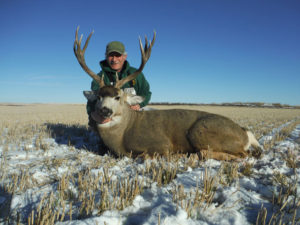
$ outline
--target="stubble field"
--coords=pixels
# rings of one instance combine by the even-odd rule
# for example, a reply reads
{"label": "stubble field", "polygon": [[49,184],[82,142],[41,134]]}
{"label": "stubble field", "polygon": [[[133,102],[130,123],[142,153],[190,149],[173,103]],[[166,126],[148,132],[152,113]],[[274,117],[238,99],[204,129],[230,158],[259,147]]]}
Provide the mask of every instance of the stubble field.
{"label": "stubble field", "polygon": [[[165,224],[176,220],[180,224],[227,224],[232,221],[237,224],[241,222],[248,224],[280,224],[295,224],[300,222],[299,175],[299,136],[292,134],[300,125],[300,109],[287,109],[211,106],[182,106],[150,105],[155,109],[182,108],[205,111],[227,116],[242,126],[251,130],[264,148],[265,152],[262,159],[244,159],[239,162],[218,162],[214,160],[200,161],[196,155],[181,155],[171,156],[167,159],[159,157],[138,159],[116,158],[109,154],[99,155],[98,137],[86,127],[88,122],[85,105],[67,104],[0,104],[0,154],[1,158],[0,191],[0,223],[9,224]],[[260,195],[255,206],[246,201],[244,194],[229,199],[224,196],[225,190],[233,196],[240,192],[254,192]],[[247,183],[248,180],[269,190],[257,190]],[[154,197],[170,199],[166,202],[162,200],[151,206]],[[294,144],[287,144],[286,148],[281,144],[290,138]],[[196,178],[188,186],[187,181],[193,173]],[[223,216],[225,212],[233,212],[240,216]],[[150,207],[152,215],[146,215]],[[264,171],[260,169],[268,164]],[[146,210],[139,211],[139,207]],[[212,210],[214,216],[209,215]],[[271,158],[275,163],[270,163]],[[253,206],[253,212],[249,210]]]}

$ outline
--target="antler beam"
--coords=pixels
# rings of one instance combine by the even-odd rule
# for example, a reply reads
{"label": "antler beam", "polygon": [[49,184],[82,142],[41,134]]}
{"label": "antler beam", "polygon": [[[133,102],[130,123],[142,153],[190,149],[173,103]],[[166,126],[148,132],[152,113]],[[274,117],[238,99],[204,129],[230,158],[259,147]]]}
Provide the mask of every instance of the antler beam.
{"label": "antler beam", "polygon": [[100,86],[101,87],[105,86],[103,79],[103,75],[101,79],[97,74],[90,70],[86,64],[84,56],[86,48],[87,48],[89,41],[94,31],[91,32],[88,37],[84,45],[83,49],[81,49],[81,43],[83,35],[82,34],[80,38],[78,41],[78,37],[79,25],[76,30],[75,37],[74,45],[73,47],[74,53],[79,63],[85,72],[90,76],[96,81],[97,81]]}

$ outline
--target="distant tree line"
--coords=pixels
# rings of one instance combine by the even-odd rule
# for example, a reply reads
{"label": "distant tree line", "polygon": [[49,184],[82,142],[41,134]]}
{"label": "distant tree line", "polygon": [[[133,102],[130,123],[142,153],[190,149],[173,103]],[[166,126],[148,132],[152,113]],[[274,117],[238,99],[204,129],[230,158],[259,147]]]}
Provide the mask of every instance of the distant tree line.
{"label": "distant tree line", "polygon": [[292,106],[287,104],[275,103],[254,102],[242,102],[224,103],[212,103],[208,104],[202,103],[191,103],[173,102],[151,102],[148,104],[153,105],[186,105],[205,106],[230,106],[249,107],[268,108],[289,108],[300,109],[300,106]]}

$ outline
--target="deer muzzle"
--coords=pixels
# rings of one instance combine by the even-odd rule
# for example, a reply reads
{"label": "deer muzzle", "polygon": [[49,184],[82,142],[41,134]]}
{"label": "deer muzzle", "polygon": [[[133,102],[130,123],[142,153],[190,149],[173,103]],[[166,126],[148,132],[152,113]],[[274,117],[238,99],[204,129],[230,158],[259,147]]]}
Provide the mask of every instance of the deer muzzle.
{"label": "deer muzzle", "polygon": [[99,115],[104,118],[107,118],[111,116],[113,112],[112,111],[112,110],[106,107],[102,107],[104,108],[100,108],[98,111]]}

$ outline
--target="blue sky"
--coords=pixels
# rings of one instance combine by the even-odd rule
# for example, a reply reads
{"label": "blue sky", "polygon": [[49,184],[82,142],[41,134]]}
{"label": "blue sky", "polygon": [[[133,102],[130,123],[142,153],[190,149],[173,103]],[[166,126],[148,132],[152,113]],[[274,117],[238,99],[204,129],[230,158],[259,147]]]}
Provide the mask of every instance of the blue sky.
{"label": "blue sky", "polygon": [[102,1],[25,0],[0,0],[0,102],[47,103],[86,103],[81,91],[90,89],[91,78],[81,69],[73,53],[73,45],[76,27],[80,25],[80,33],[84,33],[84,40],[93,29],[94,34],[86,51],[85,57],[88,66],[95,72],[100,72],[99,61],[104,59],[105,46],[109,41],[118,40],[125,44],[128,55],[128,60],[132,66],[138,67],[140,63],[140,55],[137,37],[146,35],[151,37],[154,29],[157,33],[157,39],[152,51],[152,55],[145,68],[144,73],[151,86],[152,102],[220,103],[225,102],[261,102],[300,105],[300,1],[254,0],[202,0]]}

